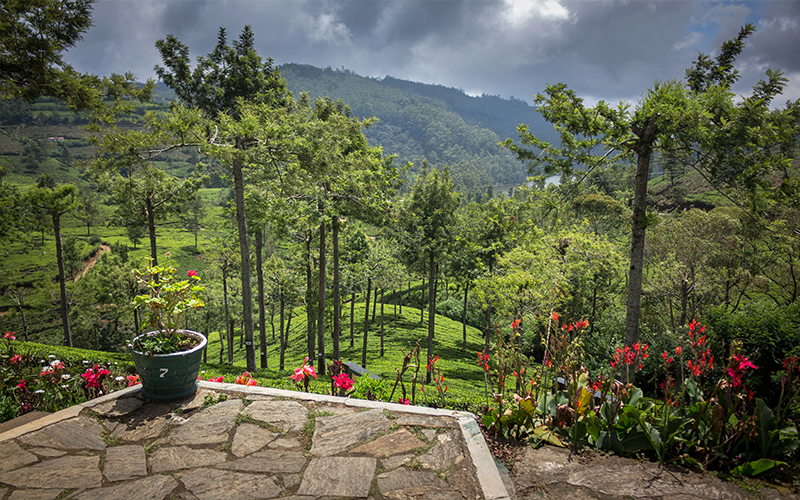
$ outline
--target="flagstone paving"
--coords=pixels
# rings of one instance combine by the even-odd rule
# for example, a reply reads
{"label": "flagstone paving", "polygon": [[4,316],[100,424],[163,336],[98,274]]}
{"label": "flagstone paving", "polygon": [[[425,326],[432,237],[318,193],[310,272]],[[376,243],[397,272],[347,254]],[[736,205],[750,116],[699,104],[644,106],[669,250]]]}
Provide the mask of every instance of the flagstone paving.
{"label": "flagstone paving", "polygon": [[353,498],[386,499],[501,500],[509,497],[473,417],[466,413],[355,400],[227,384],[202,383],[195,397],[170,404],[145,402],[135,387],[27,424],[0,435],[0,500],[63,499],[92,500],[212,500]]}

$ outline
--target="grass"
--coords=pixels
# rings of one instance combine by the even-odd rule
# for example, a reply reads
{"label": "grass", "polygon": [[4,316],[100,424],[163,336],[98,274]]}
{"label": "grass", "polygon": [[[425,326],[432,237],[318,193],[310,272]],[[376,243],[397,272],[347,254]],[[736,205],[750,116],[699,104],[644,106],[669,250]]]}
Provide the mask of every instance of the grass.
{"label": "grass", "polygon": [[[477,352],[483,348],[483,338],[477,329],[467,327],[467,348],[462,348],[462,324],[437,314],[433,352],[440,357],[436,365],[441,369],[448,389],[448,399],[477,402],[482,401],[484,396],[483,373],[475,361]],[[383,379],[370,388],[384,392],[384,398],[388,398],[404,356],[419,339],[422,348],[421,363],[425,363],[427,340],[427,313],[423,324],[419,322],[420,313],[418,308],[403,307],[402,314],[398,313],[396,327],[394,322],[393,305],[387,305],[385,310],[384,355],[380,356],[379,314],[370,326],[367,349],[367,369]],[[279,348],[277,337],[273,340],[269,324],[267,348],[269,368],[257,370],[254,376],[261,385],[291,389],[295,388],[294,383],[287,378],[300,366],[307,354],[305,311],[301,309],[295,309],[285,355],[285,371],[278,370]],[[341,360],[361,363],[363,340],[364,303],[355,306],[354,346],[350,348],[349,331],[349,305],[343,308],[344,317],[342,321],[343,335],[340,348]],[[228,380],[228,376],[239,375],[246,369],[245,348],[240,346],[239,331],[234,341],[234,365],[208,363],[203,365],[205,378],[222,375]],[[209,332],[208,361],[218,361],[220,347],[219,332]],[[418,403],[427,401],[431,404],[438,404],[434,386],[427,386],[423,396],[417,387]],[[324,393],[330,391],[330,381],[326,380],[312,380],[310,391]],[[326,361],[330,363],[333,350],[330,328],[326,327]],[[413,374],[411,369],[405,376],[407,392],[410,398],[410,381]],[[399,385],[394,400],[402,394]],[[424,376],[425,365],[420,368],[420,376]],[[358,381],[363,385],[373,385],[372,382]],[[258,348],[255,362],[260,361]],[[227,361],[227,348],[222,358]],[[355,394],[359,394],[359,382]]]}

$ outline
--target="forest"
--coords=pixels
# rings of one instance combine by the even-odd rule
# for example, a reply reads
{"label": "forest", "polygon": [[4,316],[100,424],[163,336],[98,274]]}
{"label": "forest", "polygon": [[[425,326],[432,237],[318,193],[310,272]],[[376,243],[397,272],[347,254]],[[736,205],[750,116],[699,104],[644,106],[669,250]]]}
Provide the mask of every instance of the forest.
{"label": "forest", "polygon": [[[347,356],[368,369],[384,357],[384,340],[405,323],[412,325],[427,362],[428,383],[439,358],[448,379],[468,378],[465,400],[492,384],[530,399],[536,371],[555,366],[578,400],[590,373],[607,382],[609,359],[630,366],[617,376],[644,389],[650,395],[669,395],[667,354],[706,346],[717,355],[717,368],[704,356],[696,387],[704,370],[725,377],[726,359],[745,359],[759,369],[748,374],[747,387],[770,404],[785,404],[777,393],[800,353],[800,223],[796,159],[800,113],[798,104],[774,105],[787,78],[772,71],[741,101],[729,90],[737,75],[732,63],[752,29],[747,26],[716,59],[701,56],[682,81],[656,83],[635,107],[600,102],[591,108],[563,84],[550,86],[535,98],[538,111],[556,132],[546,136],[523,124],[512,139],[473,126],[480,111],[464,117],[438,109],[430,98],[357,98],[369,82],[348,72],[293,66],[281,70],[255,53],[252,33],[246,28],[230,46],[222,29],[215,50],[193,68],[187,47],[171,35],[156,44],[162,58],[158,79],[175,94],[153,93],[152,82],[109,91],[102,105],[76,113],[59,95],[2,102],[0,236],[3,240],[1,327],[26,341],[120,353],[146,325],[133,299],[142,292],[133,272],[158,263],[175,266],[181,276],[195,271],[205,286],[205,307],[186,316],[186,325],[209,333],[208,359],[258,372],[263,369],[289,370],[305,355],[323,376],[329,361]],[[496,414],[483,422],[501,433],[532,428],[530,413]],[[318,94],[334,75],[352,97],[350,103]],[[410,149],[389,156],[382,146],[390,135]],[[597,429],[592,442],[615,451],[618,443]],[[447,358],[476,360],[481,362],[447,372]],[[401,124],[433,114],[438,117],[394,134]],[[386,78],[380,93],[412,85]],[[518,172],[500,160],[505,156],[518,163]],[[298,90],[291,93],[285,76],[292,75]],[[381,376],[393,377],[394,369],[381,365]],[[460,339],[453,332],[453,322],[461,323]],[[544,182],[552,175],[561,176],[558,184]],[[488,156],[490,146],[504,152]]]}

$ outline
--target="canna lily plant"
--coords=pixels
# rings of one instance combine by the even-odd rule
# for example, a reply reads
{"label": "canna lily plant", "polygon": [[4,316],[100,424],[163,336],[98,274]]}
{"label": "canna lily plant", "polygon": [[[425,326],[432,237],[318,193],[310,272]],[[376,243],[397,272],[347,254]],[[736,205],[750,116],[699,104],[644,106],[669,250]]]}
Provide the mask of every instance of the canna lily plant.
{"label": "canna lily plant", "polygon": [[142,307],[147,309],[148,324],[154,329],[154,333],[137,337],[132,343],[132,347],[139,352],[154,354],[164,354],[178,352],[192,348],[199,343],[198,338],[180,329],[181,320],[188,311],[198,309],[204,306],[200,294],[206,289],[198,285],[200,278],[195,271],[189,271],[185,280],[176,279],[176,268],[171,266],[148,266],[145,271],[135,273],[139,282],[149,293],[136,296],[133,303],[136,308]]}

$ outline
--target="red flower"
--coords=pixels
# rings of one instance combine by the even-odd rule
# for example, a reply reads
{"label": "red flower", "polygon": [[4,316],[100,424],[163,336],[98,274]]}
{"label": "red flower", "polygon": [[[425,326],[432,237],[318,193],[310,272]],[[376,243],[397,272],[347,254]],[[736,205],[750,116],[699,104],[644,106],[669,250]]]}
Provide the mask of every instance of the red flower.
{"label": "red flower", "polygon": [[207,380],[211,382],[215,382],[219,383],[223,382],[223,376],[219,376],[215,378],[212,377]]}
{"label": "red flower", "polygon": [[485,372],[489,372],[489,364],[488,364],[490,357],[490,356],[487,352],[485,355],[481,352],[480,351],[476,354],[478,354],[479,360],[479,365],[483,368]]}
{"label": "red flower", "polygon": [[195,277],[197,276],[197,272],[194,270],[189,270],[187,274],[188,277]]}
{"label": "red flower", "polygon": [[86,383],[86,388],[100,388],[102,381],[105,376],[110,374],[110,371],[103,367],[99,367],[95,364],[93,368],[88,368],[86,372],[81,375],[84,379]]}
{"label": "red flower", "polygon": [[5,339],[16,340],[14,334],[16,333],[14,332],[7,331],[3,338]]}
{"label": "red flower", "polygon": [[257,386],[257,381],[253,378],[249,372],[245,371],[242,375],[236,378],[235,383],[240,385],[253,386]]}
{"label": "red flower", "polygon": [[24,379],[22,379],[20,383],[15,386],[27,393],[28,392],[28,388],[27,387]]}
{"label": "red flower", "polygon": [[408,399],[403,399],[402,397],[398,399],[398,402],[399,404],[410,405],[410,400]]}
{"label": "red flower", "polygon": [[512,321],[511,326],[514,331],[516,331],[521,321],[520,319],[516,319]]}
{"label": "red flower", "polygon": [[129,375],[126,377],[128,381],[128,387],[129,387],[141,384],[141,382],[140,378],[138,374],[134,375]]}
{"label": "red flower", "polygon": [[340,374],[332,377],[335,387],[340,389],[344,391],[349,391],[354,386],[354,382],[345,372]]}
{"label": "red flower", "polygon": [[15,364],[21,362],[22,360],[21,356],[19,354],[15,354],[14,356],[9,359],[10,364]]}

